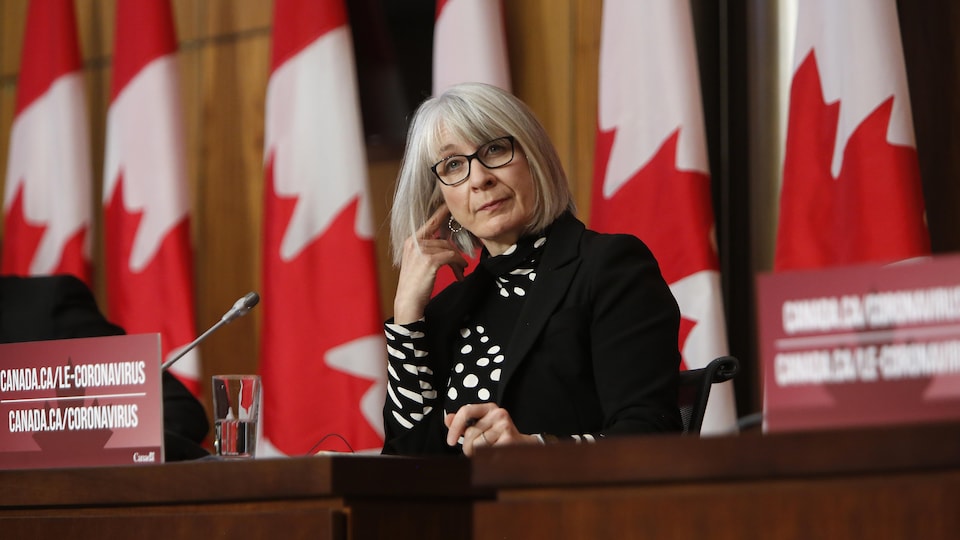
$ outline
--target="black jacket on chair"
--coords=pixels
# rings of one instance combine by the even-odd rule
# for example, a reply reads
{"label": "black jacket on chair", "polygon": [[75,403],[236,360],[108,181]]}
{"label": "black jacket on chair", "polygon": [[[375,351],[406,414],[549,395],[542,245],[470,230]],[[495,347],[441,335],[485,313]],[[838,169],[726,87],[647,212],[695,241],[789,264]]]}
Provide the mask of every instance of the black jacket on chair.
{"label": "black jacket on chair", "polygon": [[[122,328],[109,322],[101,313],[89,288],[79,279],[70,275],[28,277],[0,276],[0,343],[5,343],[116,335],[125,334]],[[198,400],[173,376],[164,371],[162,378],[162,398],[164,410],[164,443],[166,461],[173,461],[203,457],[209,454],[200,446],[210,428],[206,412]]]}
{"label": "black jacket on chair", "polygon": [[[681,430],[677,393],[680,354],[678,349],[679,309],[651,251],[634,236],[601,234],[591,231],[569,213],[552,224],[538,269],[536,283],[529,291],[513,334],[504,350],[507,360],[494,401],[509,412],[519,432],[561,435],[592,434],[606,436]],[[432,369],[436,377],[434,388],[445,389],[448,374],[455,361],[453,346],[458,331],[484,287],[482,281],[494,278],[480,266],[462,281],[449,286],[428,304],[425,314]],[[385,453],[427,454],[459,451],[446,446],[442,412],[439,407],[408,431],[385,414]]]}

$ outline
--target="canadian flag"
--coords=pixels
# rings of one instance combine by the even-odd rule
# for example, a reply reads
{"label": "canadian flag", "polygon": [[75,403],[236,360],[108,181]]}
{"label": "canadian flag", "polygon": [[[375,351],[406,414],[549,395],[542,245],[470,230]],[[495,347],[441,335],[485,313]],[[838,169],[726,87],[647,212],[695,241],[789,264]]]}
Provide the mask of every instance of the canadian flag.
{"label": "canadian flag", "polygon": [[383,442],[382,405],[385,397],[386,349],[379,306],[372,219],[368,195],[367,168],[352,45],[346,10],[342,0],[275,0],[271,70],[266,96],[264,238],[261,371],[264,389],[263,422],[265,452],[295,455],[320,450],[379,449]]}
{"label": "canadian flag", "polygon": [[[679,304],[682,318],[679,345],[685,369],[699,368],[727,352],[726,333],[719,282],[719,272],[699,78],[689,2],[606,0],[603,5],[599,76],[599,112],[590,226],[598,231],[634,234],[645,242],[657,258],[663,274]],[[701,434],[728,432],[737,428],[732,382],[727,382],[712,389]]]}
{"label": "canadian flag", "polygon": [[451,86],[464,82],[480,82],[494,85],[509,91],[511,85],[501,0],[437,0],[433,53],[433,94],[438,95]]}
{"label": "canadian flag", "polygon": [[804,0],[799,6],[775,259],[775,270],[815,268],[852,263],[894,261],[929,254],[930,244],[925,222],[924,205],[895,0]]}
{"label": "canadian flag", "polygon": [[[438,95],[453,85],[465,82],[478,82],[490,84],[508,91],[512,90],[501,0],[437,0],[435,26],[434,30],[432,84],[433,95]],[[434,295],[456,280],[450,268],[445,267],[438,273],[434,288]],[[471,273],[479,261],[479,252],[467,258],[468,265],[463,274]]]}
{"label": "canadian flag", "polygon": [[[108,307],[111,318],[129,333],[161,333],[162,358],[169,359],[192,341],[195,335],[192,247],[190,241],[190,214],[176,55],[177,43],[169,0],[117,0],[114,55],[109,109],[107,113],[103,194]],[[194,349],[169,369],[194,393],[200,395],[198,354]]]}
{"label": "canadian flag", "polygon": [[91,285],[91,255],[92,189],[88,123],[73,0],[32,1],[29,5],[11,136],[4,193],[4,236],[0,273],[26,275],[71,273]]}

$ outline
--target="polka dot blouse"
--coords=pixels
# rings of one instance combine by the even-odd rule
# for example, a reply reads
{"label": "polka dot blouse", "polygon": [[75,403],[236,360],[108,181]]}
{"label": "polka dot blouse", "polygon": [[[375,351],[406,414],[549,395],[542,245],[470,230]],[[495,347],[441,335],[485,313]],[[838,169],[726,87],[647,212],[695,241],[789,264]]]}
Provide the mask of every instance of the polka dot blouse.
{"label": "polka dot blouse", "polygon": [[[503,367],[512,359],[505,357],[503,347],[510,337],[527,294],[537,277],[536,270],[547,237],[525,237],[500,256],[482,258],[480,264],[495,278],[485,285],[490,288],[459,330],[458,338],[454,342],[453,366],[449,374],[433,374],[428,350],[424,350],[426,321],[422,320],[406,325],[387,323],[385,329],[389,357],[387,411],[400,426],[410,429],[438,406],[445,413],[456,412],[462,405],[495,401]],[[446,380],[443,388],[434,388],[432,381]]]}

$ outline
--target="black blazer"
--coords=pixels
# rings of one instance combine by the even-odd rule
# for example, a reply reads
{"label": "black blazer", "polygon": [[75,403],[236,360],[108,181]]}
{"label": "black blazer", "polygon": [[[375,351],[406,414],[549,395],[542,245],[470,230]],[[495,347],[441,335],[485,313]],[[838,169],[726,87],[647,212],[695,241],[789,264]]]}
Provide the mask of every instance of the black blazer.
{"label": "black blazer", "polygon": [[[70,275],[28,277],[0,276],[0,343],[4,343],[115,335],[125,334],[122,328],[109,322],[101,313],[89,288],[79,279]],[[209,424],[204,407],[175,377],[165,371],[162,377],[162,393],[164,426],[165,458],[170,461],[203,457],[209,454],[200,446],[209,430]]]}
{"label": "black blazer", "polygon": [[[503,352],[507,358],[494,401],[509,412],[520,432],[565,435],[591,433],[605,436],[681,430],[677,401],[677,384],[680,360],[678,345],[679,309],[650,250],[637,238],[629,235],[598,234],[567,213],[552,225],[537,272],[536,284],[529,291],[514,332]],[[480,282],[494,278],[480,266],[462,281],[449,286],[426,306],[425,317],[434,388],[444,389],[453,362],[456,334],[484,288]],[[385,414],[385,453],[415,454],[456,452],[445,444],[446,429],[442,421],[442,407],[437,407],[420,423],[407,431]]]}

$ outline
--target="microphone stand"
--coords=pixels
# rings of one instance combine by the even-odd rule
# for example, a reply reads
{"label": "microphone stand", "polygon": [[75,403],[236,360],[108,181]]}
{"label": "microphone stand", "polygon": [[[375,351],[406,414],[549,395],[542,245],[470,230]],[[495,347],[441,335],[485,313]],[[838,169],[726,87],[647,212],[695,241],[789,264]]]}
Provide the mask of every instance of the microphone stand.
{"label": "microphone stand", "polygon": [[260,298],[256,292],[251,292],[246,295],[235,302],[231,309],[222,316],[220,320],[203,333],[182,350],[175,356],[165,362],[161,366],[161,370],[166,370],[205,339],[216,330],[235,319],[244,315],[259,302]]}

